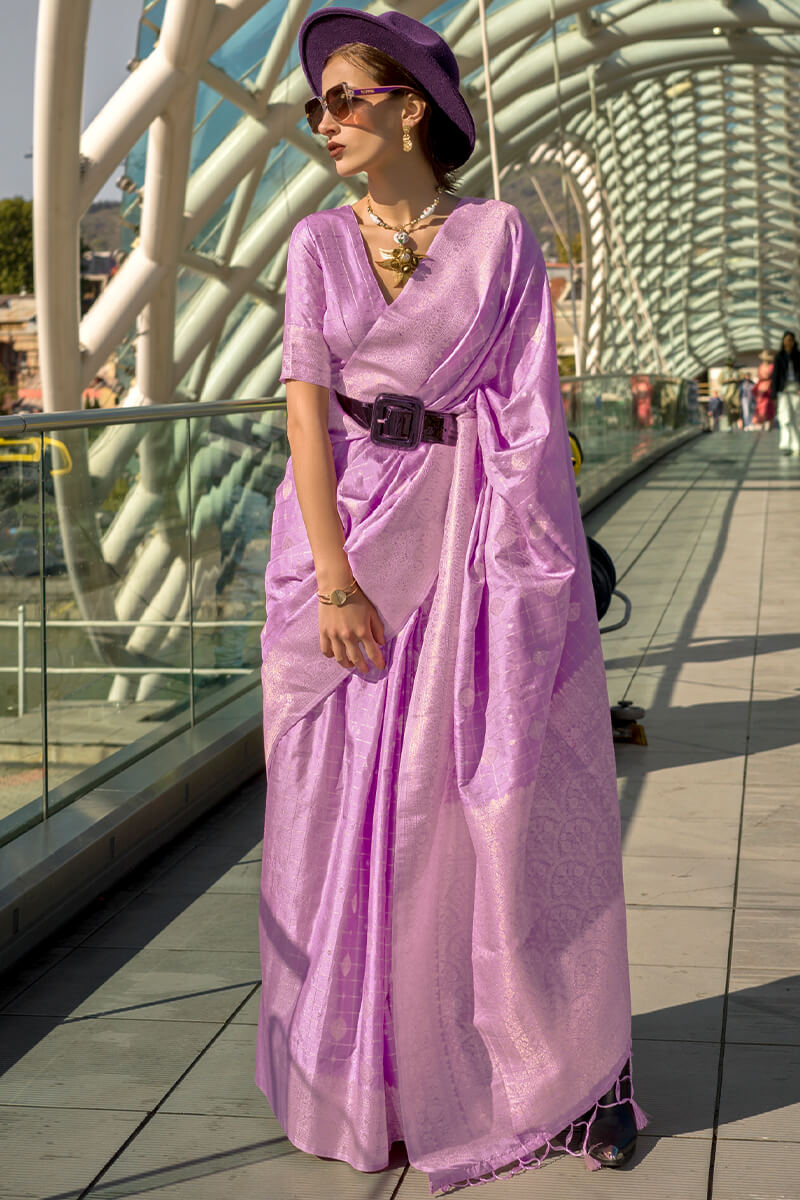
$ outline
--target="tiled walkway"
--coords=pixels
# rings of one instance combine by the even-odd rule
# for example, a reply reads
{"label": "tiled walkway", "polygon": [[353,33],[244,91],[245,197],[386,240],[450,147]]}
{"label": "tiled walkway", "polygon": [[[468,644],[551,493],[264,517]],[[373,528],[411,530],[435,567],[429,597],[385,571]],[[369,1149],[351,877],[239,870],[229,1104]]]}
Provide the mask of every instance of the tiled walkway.
{"label": "tiled walkway", "polygon": [[[590,1173],[572,1159],[489,1186],[490,1200],[638,1200],[795,1200],[800,1194],[800,519],[800,464],[778,456],[776,435],[719,434],[702,437],[631,484],[586,520],[611,553],[635,608],[630,626],[604,639],[612,701],[626,696],[647,708],[648,747],[617,747],[625,846],[639,1098],[653,1117],[631,1169]],[[36,955],[0,994],[0,1054],[6,1073],[0,1084],[0,1192],[5,1200],[142,1197],[158,1200],[391,1200],[425,1200],[427,1177],[401,1162],[371,1176],[298,1152],[287,1142],[251,1079],[259,973],[255,926],[263,797],[257,781]]]}

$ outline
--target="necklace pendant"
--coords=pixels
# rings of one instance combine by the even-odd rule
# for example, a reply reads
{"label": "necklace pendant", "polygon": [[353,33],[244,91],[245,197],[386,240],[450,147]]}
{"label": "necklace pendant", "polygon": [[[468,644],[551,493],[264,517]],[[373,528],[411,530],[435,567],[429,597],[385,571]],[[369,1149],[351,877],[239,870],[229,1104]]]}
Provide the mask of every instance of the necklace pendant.
{"label": "necklace pendant", "polygon": [[400,230],[396,232],[395,231],[393,239],[398,245],[403,246],[409,241],[409,235],[406,231]]}

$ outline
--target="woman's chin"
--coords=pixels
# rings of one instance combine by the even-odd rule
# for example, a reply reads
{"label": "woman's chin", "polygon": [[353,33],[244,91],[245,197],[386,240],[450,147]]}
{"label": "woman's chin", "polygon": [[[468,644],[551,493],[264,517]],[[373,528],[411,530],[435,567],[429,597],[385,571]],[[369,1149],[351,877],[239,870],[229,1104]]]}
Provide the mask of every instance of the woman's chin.
{"label": "woman's chin", "polygon": [[[362,172],[366,169],[363,165],[355,164],[350,160],[343,162],[341,158],[334,161],[337,176],[342,177],[349,177]],[[347,156],[341,156],[344,158]]]}

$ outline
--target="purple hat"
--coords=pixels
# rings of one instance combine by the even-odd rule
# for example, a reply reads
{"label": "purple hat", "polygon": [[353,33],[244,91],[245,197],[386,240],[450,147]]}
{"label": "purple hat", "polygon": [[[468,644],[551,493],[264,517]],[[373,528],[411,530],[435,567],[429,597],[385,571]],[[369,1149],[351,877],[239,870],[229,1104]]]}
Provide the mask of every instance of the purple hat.
{"label": "purple hat", "polygon": [[327,58],[338,48],[350,42],[361,42],[389,54],[414,76],[449,122],[452,166],[461,166],[469,157],[475,144],[475,128],[472,116],[459,90],[459,69],[453,52],[444,40],[429,26],[400,12],[393,11],[377,16],[347,7],[328,7],[308,16],[300,28],[298,42],[301,65],[314,94],[320,95],[322,69]]}

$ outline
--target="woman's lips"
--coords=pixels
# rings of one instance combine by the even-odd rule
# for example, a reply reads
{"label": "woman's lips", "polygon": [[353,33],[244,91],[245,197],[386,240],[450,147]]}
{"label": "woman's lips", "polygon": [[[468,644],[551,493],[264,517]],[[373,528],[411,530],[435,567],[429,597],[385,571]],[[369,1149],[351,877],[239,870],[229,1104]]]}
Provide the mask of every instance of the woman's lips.
{"label": "woman's lips", "polygon": [[344,149],[343,145],[334,143],[330,143],[328,148],[332,158],[336,158],[342,153]]}

